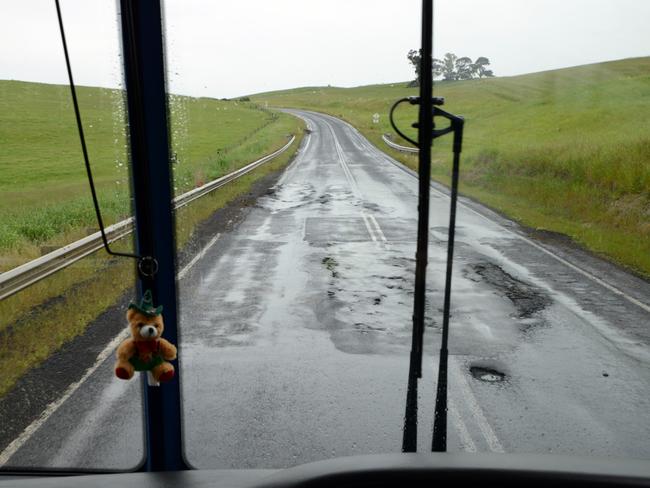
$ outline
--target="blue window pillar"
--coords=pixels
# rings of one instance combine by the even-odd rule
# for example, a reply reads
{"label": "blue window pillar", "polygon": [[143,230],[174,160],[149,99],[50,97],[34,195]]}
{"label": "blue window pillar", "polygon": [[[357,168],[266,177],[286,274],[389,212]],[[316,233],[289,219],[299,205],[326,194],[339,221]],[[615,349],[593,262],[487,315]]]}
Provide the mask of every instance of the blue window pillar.
{"label": "blue window pillar", "polygon": [[[172,195],[168,125],[168,111],[165,82],[165,71],[160,0],[120,0],[123,54],[127,99],[136,230],[136,246],[138,255],[153,257],[157,263],[157,272],[152,276],[138,275],[138,294],[148,289],[152,291],[155,303],[164,305],[165,338],[178,345],[177,316],[177,298],[175,276],[175,242],[171,199]],[[146,450],[146,463],[144,467],[147,471],[162,471],[187,469],[182,453],[179,369],[176,364],[176,374],[173,380],[158,387],[145,385]]]}

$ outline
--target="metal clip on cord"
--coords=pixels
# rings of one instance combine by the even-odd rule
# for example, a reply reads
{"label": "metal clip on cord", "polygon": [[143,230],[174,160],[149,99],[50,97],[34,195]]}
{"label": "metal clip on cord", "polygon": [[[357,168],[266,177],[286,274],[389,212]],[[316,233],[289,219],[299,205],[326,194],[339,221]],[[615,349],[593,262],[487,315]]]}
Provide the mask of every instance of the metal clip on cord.
{"label": "metal clip on cord", "polygon": [[69,83],[80,141],[90,188],[95,211],[104,247],[107,253],[114,256],[133,258],[138,260],[138,271],[144,277],[152,277],[158,272],[158,263],[155,258],[148,256],[141,256],[137,254],[117,252],[111,250],[105,233],[103,221],[100,210],[93,179],[80,113],[71,67],[66,41],[59,0],[55,0],[59,25],[69,81]]}
{"label": "metal clip on cord", "polygon": [[[449,126],[442,129],[435,129],[435,123],[430,137],[432,141],[451,132],[454,132],[453,149],[453,160],[450,203],[450,214],[448,238],[442,333],[433,429],[432,452],[446,452],[447,422],[447,391],[448,347],[451,283],[456,221],[456,214],[459,172],[459,160],[462,147],[462,139],[464,124],[463,118],[442,110],[438,107],[444,104],[444,99],[439,97],[433,97],[431,101],[433,117],[441,117],[449,121]],[[409,385],[417,384],[417,378],[421,376],[422,352],[422,334],[417,334],[414,326],[414,344],[413,349],[415,353],[410,359],[415,362],[415,367],[410,368],[409,373],[414,377],[409,378]],[[420,103],[420,97],[410,97],[397,100],[390,110],[390,121],[393,128],[400,136],[418,148],[418,143],[401,132],[394,122],[394,111],[399,104],[407,102],[413,105]],[[417,396],[410,403],[407,399],[407,411],[405,417],[405,432],[407,422],[417,422]],[[413,127],[417,128],[418,124],[414,122]],[[424,304],[423,296],[419,303]],[[416,263],[417,267],[423,263]],[[420,292],[424,293],[424,286]]]}

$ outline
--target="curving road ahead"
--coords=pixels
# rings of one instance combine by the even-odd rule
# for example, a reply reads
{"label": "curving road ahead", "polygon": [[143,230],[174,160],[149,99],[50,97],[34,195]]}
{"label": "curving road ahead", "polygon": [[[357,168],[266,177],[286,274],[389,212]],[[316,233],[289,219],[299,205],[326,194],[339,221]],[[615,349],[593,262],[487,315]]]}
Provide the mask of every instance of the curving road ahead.
{"label": "curving road ahead", "polygon": [[[410,341],[416,227],[417,181],[414,175],[371,145],[352,127],[333,117],[302,111],[291,111],[306,120],[311,130],[296,160],[234,230],[212,238],[205,250],[180,280],[182,385],[187,459],[198,468],[282,467],[335,456],[400,450]],[[450,339],[449,451],[546,452],[650,458],[650,320],[650,285],[574,248],[530,239],[517,225],[472,202],[463,200],[459,209]],[[111,358],[101,364],[74,392],[16,444],[7,461],[8,466],[129,467],[142,455],[139,385],[113,379]],[[443,289],[449,200],[444,189],[432,184],[425,369],[420,392],[420,450],[429,450]]]}

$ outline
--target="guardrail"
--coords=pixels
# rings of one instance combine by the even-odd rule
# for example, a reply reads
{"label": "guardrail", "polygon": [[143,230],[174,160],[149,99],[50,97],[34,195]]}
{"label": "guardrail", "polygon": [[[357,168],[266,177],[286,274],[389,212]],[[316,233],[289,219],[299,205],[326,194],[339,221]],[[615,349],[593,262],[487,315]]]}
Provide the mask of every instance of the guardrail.
{"label": "guardrail", "polygon": [[389,146],[395,149],[403,152],[414,153],[418,153],[420,149],[416,148],[403,146],[397,144],[393,142],[384,134],[383,136],[382,134],[382,140]]}
{"label": "guardrail", "polygon": [[[24,264],[0,274],[0,300],[6,298],[89,255],[103,248],[101,233],[97,232]],[[280,149],[235,171],[176,197],[172,201],[175,209],[180,208],[251,171],[286,151],[297,137],[293,135],[289,141]],[[119,240],[133,231],[134,219],[131,217],[105,228],[105,232],[109,242]]]}

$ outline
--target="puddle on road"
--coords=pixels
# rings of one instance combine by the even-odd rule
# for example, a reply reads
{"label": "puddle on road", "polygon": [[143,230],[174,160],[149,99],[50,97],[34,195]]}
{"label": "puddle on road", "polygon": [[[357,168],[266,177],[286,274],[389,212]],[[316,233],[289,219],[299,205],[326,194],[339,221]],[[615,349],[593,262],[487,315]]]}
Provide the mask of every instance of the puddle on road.
{"label": "puddle on road", "polygon": [[354,201],[354,195],[351,190],[339,185],[330,185],[315,199],[320,205],[327,206],[334,203],[341,202]]}
{"label": "puddle on road", "polygon": [[305,205],[311,202],[316,189],[310,184],[296,183],[289,183],[287,184],[281,184],[274,187],[268,191],[266,196],[260,198],[257,202],[258,207],[267,209],[275,212],[297,208]]}

